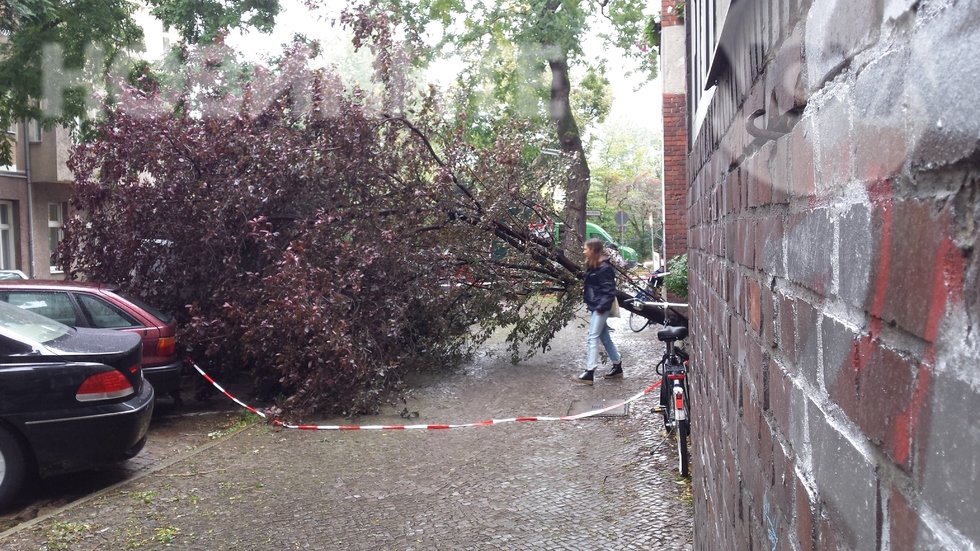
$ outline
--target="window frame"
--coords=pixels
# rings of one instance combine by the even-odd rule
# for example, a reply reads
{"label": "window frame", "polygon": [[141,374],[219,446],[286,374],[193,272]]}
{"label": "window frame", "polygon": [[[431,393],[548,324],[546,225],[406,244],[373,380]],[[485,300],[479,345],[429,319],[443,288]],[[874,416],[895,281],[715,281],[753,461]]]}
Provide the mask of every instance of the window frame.
{"label": "window frame", "polygon": [[[49,253],[49,272],[52,274],[60,274],[64,272],[55,264],[53,256],[55,251],[64,238],[64,227],[67,207],[67,203],[61,202],[48,202],[48,229],[49,233],[48,237]],[[57,242],[52,248],[52,230],[58,230]],[[51,213],[56,211],[51,208],[57,206],[58,220],[52,220]]]}
{"label": "window frame", "polygon": [[9,270],[17,269],[15,242],[16,244],[16,226],[14,223],[14,215],[15,209],[14,202],[2,200],[0,203],[0,209],[9,208],[7,224],[2,222],[2,214],[0,214],[0,269]]}

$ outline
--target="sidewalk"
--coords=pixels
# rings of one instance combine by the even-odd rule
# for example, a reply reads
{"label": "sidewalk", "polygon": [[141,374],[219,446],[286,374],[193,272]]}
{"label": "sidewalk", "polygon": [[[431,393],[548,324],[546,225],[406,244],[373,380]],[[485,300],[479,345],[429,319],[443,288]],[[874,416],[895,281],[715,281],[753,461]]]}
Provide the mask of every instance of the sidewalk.
{"label": "sidewalk", "polygon": [[[673,441],[664,441],[660,420],[649,412],[657,397],[655,391],[630,406],[628,416],[590,418],[577,421],[545,421],[443,430],[369,431],[297,431],[258,424],[197,448],[147,470],[144,475],[8,533],[0,544],[6,551],[37,550],[56,542],[76,541],[65,549],[340,549],[364,550],[493,549],[595,550],[600,549],[692,549],[690,485],[677,477]],[[622,320],[613,320],[614,338],[624,355],[625,379],[615,381],[598,380],[592,388],[568,380],[584,362],[584,329],[576,322],[557,337],[552,351],[515,367],[504,358],[485,357],[417,391],[407,405],[419,418],[402,419],[393,407],[374,417],[314,420],[319,424],[452,424],[528,416],[565,416],[573,400],[614,403],[642,391],[656,381],[652,370],[662,351],[653,327],[633,334]]]}

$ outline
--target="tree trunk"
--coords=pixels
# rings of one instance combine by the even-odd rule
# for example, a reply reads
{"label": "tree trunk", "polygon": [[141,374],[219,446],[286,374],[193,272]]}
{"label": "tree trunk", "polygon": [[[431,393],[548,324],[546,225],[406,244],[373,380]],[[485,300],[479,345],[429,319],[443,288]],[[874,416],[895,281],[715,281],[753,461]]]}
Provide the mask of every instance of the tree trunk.
{"label": "tree trunk", "polygon": [[550,104],[550,116],[557,126],[558,139],[561,151],[576,155],[566,182],[564,216],[567,230],[562,233],[561,246],[566,252],[578,253],[585,236],[585,219],[586,204],[590,183],[590,171],[584,153],[579,129],[571,111],[569,98],[570,90],[567,61],[563,58],[549,61],[552,77]]}

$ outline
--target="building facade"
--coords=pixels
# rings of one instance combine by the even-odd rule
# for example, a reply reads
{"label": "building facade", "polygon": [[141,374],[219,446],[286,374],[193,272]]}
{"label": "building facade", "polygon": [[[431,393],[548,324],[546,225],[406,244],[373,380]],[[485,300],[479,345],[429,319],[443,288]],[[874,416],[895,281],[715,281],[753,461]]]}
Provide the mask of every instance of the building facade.
{"label": "building facade", "polygon": [[664,154],[663,185],[664,254],[666,261],[686,253],[688,248],[687,237],[687,149],[687,68],[684,54],[686,35],[681,7],[685,2],[676,0],[663,0],[661,15],[661,74],[663,89],[663,118]]}
{"label": "building facade", "polygon": [[980,224],[980,3],[960,0],[731,0],[691,0],[686,4],[688,245],[691,295],[695,549],[870,550],[980,549],[980,336]]}
{"label": "building facade", "polygon": [[58,126],[47,132],[32,121],[7,128],[8,139],[16,141],[14,161],[11,165],[0,166],[0,270],[19,270],[29,277],[43,279],[60,279],[65,276],[52,261],[52,254],[63,236],[62,228],[68,214],[68,203],[71,191],[71,175],[66,164],[70,143],[68,131]]}
{"label": "building facade", "polygon": [[[16,143],[14,159],[10,165],[0,166],[0,270],[19,270],[31,278],[60,279],[65,276],[52,261],[52,254],[63,237],[62,227],[69,213],[68,207],[73,177],[67,166],[72,140],[69,130],[57,126],[45,131],[33,120],[6,128],[6,138]],[[141,4],[133,16],[145,33],[141,57],[151,60],[162,59],[178,39],[177,34],[151,15],[146,5]]]}

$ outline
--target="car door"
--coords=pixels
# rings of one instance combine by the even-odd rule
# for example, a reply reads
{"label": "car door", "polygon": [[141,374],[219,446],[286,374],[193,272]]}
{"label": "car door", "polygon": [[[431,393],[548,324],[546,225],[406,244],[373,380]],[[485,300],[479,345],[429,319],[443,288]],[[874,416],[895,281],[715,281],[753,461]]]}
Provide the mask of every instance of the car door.
{"label": "car door", "polygon": [[139,319],[135,314],[128,312],[119,306],[98,295],[74,291],[73,296],[81,311],[81,315],[85,318],[87,327],[121,330],[134,333],[140,336],[144,346],[144,364],[151,360],[157,349],[157,341],[160,337],[158,328]]}

